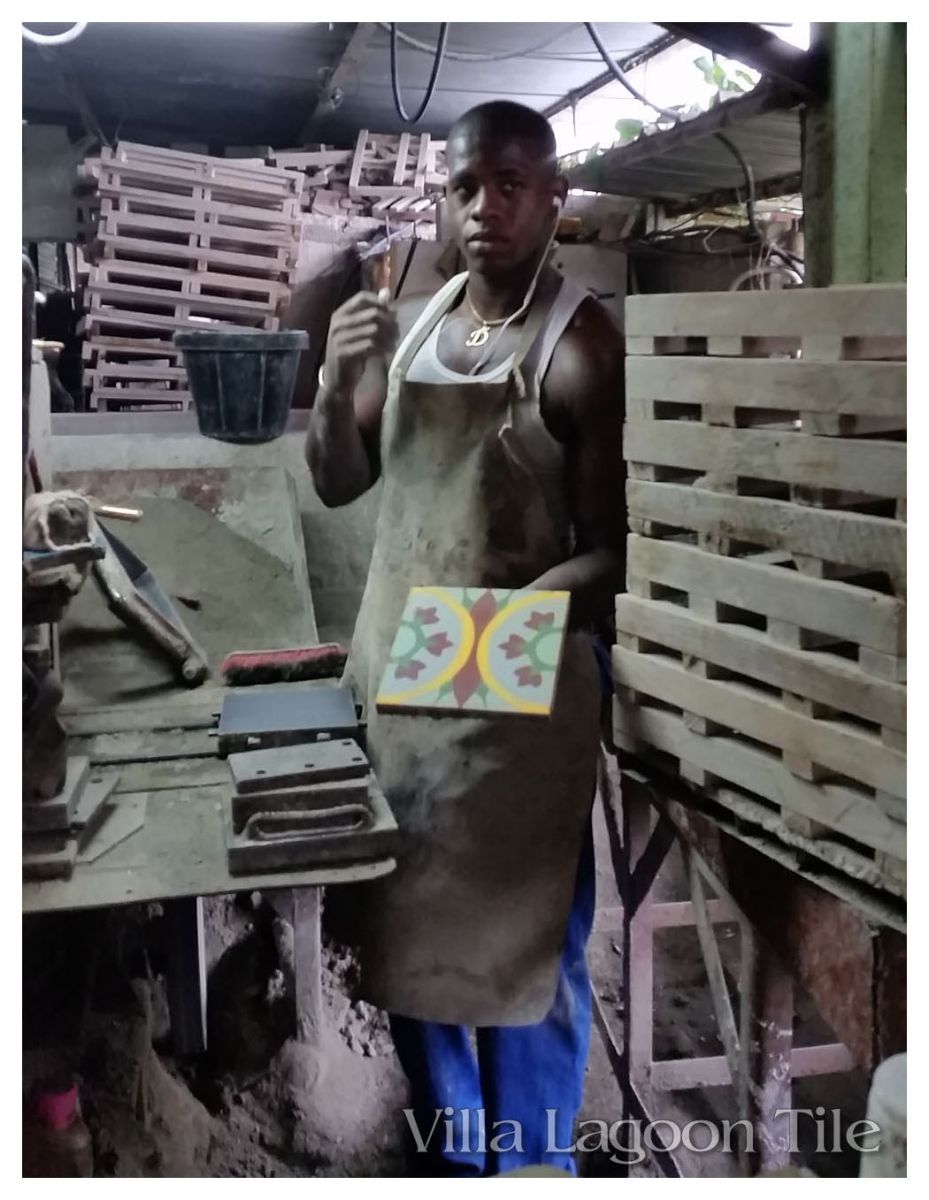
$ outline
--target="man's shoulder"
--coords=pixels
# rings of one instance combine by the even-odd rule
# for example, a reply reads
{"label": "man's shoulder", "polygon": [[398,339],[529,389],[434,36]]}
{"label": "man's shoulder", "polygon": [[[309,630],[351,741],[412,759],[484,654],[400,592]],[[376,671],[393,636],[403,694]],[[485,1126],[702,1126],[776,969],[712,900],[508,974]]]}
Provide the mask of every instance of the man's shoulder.
{"label": "man's shoulder", "polygon": [[582,300],[556,345],[546,377],[546,391],[551,399],[575,409],[589,400],[596,400],[607,388],[615,392],[615,384],[622,378],[625,354],[623,334],[611,312],[592,295]]}
{"label": "man's shoulder", "polygon": [[624,336],[612,312],[592,294],[588,294],[579,304],[559,342],[559,346],[564,343],[576,349],[601,352],[610,357],[624,357]]}

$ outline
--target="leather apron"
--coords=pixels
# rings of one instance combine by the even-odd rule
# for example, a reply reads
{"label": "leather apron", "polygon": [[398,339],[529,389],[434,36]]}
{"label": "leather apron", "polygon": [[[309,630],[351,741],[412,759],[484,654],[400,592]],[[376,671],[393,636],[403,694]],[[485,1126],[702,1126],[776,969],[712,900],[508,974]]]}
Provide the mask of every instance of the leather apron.
{"label": "leather apron", "polygon": [[520,346],[504,379],[430,385],[408,381],[406,369],[459,294],[467,277],[459,275],[437,293],[398,351],[390,369],[381,440],[383,494],[370,570],[345,675],[366,713],[369,757],[404,835],[395,874],[351,889],[352,927],[361,962],[361,997],[396,1014],[448,1024],[521,1025],[540,1022],[553,1002],[578,860],[594,794],[599,730],[599,686],[590,638],[584,633],[568,633],[551,717],[545,718],[402,715],[376,712],[374,701],[411,584],[519,589],[570,555],[571,530],[527,452],[518,430],[541,430],[537,377],[521,368],[552,306],[539,298],[525,319]]}

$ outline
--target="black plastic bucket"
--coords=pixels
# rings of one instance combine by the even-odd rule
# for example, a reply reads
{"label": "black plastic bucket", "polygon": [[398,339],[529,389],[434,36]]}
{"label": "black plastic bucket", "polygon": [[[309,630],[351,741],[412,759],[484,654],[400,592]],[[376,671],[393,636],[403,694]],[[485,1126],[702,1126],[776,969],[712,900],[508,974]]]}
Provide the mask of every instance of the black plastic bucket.
{"label": "black plastic bucket", "polygon": [[253,331],[183,330],[174,334],[174,343],[182,352],[201,434],[218,440],[239,443],[263,443],[278,437],[284,432],[292,401],[300,353],[308,347],[308,333],[298,330],[274,332]]}

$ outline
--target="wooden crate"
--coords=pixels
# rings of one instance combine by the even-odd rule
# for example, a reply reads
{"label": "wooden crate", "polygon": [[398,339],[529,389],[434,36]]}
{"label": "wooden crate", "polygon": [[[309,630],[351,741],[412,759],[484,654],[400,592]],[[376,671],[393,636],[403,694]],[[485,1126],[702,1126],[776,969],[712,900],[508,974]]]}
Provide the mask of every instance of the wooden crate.
{"label": "wooden crate", "polygon": [[716,801],[872,884],[901,895],[905,890],[906,828],[906,504],[905,287],[874,285],[813,290],[633,297],[627,302],[627,418],[624,432],[629,529],[626,595],[617,598],[617,644],[613,655],[616,740],[687,779]]}
{"label": "wooden crate", "polygon": [[431,149],[431,139],[428,134],[416,135],[405,133],[396,137],[371,133],[362,129],[358,134],[349,182],[349,194],[352,199],[363,198],[383,199],[420,198],[425,195],[427,171],[435,176],[435,156]]}
{"label": "wooden crate", "polygon": [[276,331],[295,279],[302,201],[306,181],[302,171],[271,167],[260,161],[232,160],[123,142],[84,165],[96,184],[98,229],[86,256],[91,263],[85,291],[88,299],[85,383],[97,408],[189,404],[186,377],[178,354],[165,352],[175,329],[215,326]]}

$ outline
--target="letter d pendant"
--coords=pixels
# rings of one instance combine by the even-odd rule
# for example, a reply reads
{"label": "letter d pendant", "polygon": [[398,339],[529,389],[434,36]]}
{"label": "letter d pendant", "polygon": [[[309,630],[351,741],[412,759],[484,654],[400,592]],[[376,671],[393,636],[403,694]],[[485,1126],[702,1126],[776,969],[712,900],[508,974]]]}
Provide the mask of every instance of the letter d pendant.
{"label": "letter d pendant", "polygon": [[487,343],[490,333],[490,328],[486,323],[479,328],[471,332],[465,343],[466,347],[471,348],[479,348]]}

